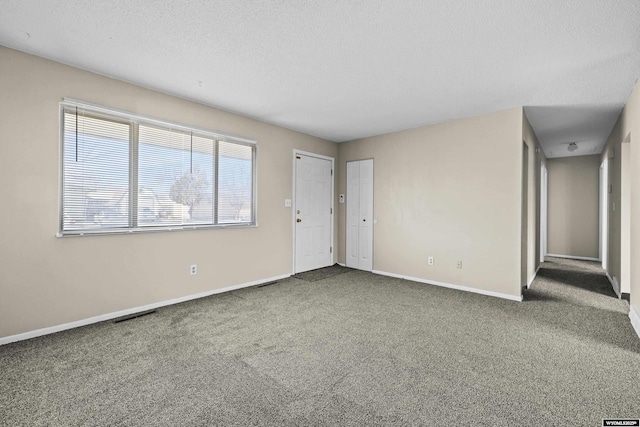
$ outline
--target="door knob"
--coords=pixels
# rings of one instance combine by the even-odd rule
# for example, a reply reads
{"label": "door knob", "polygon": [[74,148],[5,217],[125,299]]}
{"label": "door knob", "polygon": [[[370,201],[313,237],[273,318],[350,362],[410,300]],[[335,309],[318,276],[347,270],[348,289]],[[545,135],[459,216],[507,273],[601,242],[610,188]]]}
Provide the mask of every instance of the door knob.
{"label": "door knob", "polygon": [[295,221],[299,223],[303,221],[299,218]]}

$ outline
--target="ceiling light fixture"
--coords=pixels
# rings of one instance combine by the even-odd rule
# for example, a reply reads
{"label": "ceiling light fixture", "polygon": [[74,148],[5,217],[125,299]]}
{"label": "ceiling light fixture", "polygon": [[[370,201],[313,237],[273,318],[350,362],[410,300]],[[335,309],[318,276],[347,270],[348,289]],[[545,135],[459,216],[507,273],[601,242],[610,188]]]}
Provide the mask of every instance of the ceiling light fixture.
{"label": "ceiling light fixture", "polygon": [[568,146],[567,150],[570,152],[576,151],[578,148],[577,144],[576,142],[572,142],[568,144]]}

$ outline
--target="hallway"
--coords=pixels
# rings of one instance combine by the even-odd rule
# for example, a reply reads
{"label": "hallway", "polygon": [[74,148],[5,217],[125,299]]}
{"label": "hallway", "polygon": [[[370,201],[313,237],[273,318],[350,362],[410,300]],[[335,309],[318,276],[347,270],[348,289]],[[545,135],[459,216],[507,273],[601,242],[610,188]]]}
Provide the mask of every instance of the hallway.
{"label": "hallway", "polygon": [[542,319],[546,322],[552,321],[552,326],[558,328],[563,332],[607,346],[613,346],[640,355],[640,343],[629,321],[629,305],[627,301],[618,299],[604,271],[598,262],[550,257],[546,257],[530,289],[524,291],[524,304],[541,304],[535,311],[541,313],[537,319]]}

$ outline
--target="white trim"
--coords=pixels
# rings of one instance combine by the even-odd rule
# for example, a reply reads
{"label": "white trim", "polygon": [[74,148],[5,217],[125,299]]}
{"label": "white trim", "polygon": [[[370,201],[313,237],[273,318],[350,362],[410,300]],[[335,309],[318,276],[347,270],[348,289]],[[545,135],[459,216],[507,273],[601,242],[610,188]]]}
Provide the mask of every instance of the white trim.
{"label": "white trim", "polygon": [[609,187],[609,160],[607,158],[601,162],[600,168],[599,211],[600,215],[599,226],[600,229],[599,254],[602,260],[602,267],[604,270],[608,270],[609,256],[608,252],[610,243],[609,228],[610,223],[609,212],[609,200],[610,196],[608,191]]}
{"label": "white trim", "polygon": [[262,284],[279,280],[289,278],[290,274],[287,274],[226,287],[159,302],[92,317],[76,321],[23,333],[0,338],[0,345],[2,345],[50,334],[109,320],[161,307],[180,303],[213,295]]}
{"label": "white trim", "polygon": [[338,262],[337,264],[343,267],[346,267],[346,264],[344,263],[340,263]]}
{"label": "white trim", "polygon": [[527,284],[527,289],[531,289],[530,288],[538,273],[540,269],[540,266],[538,266],[536,270],[532,276],[530,278]]}
{"label": "white trim", "polygon": [[296,154],[305,155],[305,156],[317,158],[325,160],[335,161],[335,158],[315,153],[301,150],[297,149],[294,149],[294,155]]}
{"label": "white trim", "polygon": [[548,230],[548,174],[546,164],[541,162],[540,183],[540,219],[539,223],[540,243],[540,262],[543,262],[547,252]]}
{"label": "white trim", "polygon": [[546,253],[546,257],[552,257],[568,259],[582,260],[589,261],[596,261],[598,262],[603,261],[599,258],[589,257],[576,256],[570,255],[566,255],[552,254],[548,253],[547,255]]}
{"label": "white trim", "polygon": [[522,295],[516,296],[507,294],[484,290],[476,288],[452,284],[408,276],[376,270],[373,270],[372,273],[380,275],[412,281],[422,283],[458,290],[470,292],[505,299],[520,302],[524,300]]}
{"label": "white trim", "polygon": [[629,316],[632,325],[639,338],[640,338],[640,312],[637,308],[632,305],[630,305],[630,309]]}
{"label": "white trim", "polygon": [[621,298],[621,293],[620,286],[615,277],[611,277],[608,272],[605,271],[606,276],[611,284],[614,291],[618,298]]}

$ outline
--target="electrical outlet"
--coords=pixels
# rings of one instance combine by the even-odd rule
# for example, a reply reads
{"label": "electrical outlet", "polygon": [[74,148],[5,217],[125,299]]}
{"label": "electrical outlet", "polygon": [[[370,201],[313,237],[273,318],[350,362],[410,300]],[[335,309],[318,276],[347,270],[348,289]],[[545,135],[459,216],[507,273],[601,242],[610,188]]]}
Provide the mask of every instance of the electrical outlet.
{"label": "electrical outlet", "polygon": [[462,269],[462,260],[458,260],[456,266],[457,264],[457,269]]}
{"label": "electrical outlet", "polygon": [[434,264],[434,257],[430,256],[428,258],[428,264],[429,266],[433,266]]}
{"label": "electrical outlet", "polygon": [[190,275],[196,275],[197,273],[197,264],[196,266],[195,264],[190,266]]}

